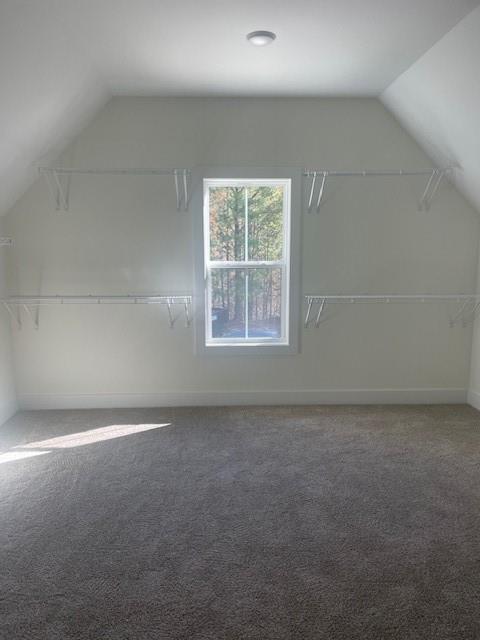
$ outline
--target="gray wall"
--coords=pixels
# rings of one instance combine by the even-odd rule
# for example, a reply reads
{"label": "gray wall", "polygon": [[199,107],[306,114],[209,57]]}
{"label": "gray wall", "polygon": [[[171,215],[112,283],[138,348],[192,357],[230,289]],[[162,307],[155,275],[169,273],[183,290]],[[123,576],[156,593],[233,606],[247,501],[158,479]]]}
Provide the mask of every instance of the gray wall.
{"label": "gray wall", "polygon": [[[330,308],[323,327],[302,332],[300,354],[291,356],[202,357],[194,355],[193,332],[180,325],[171,332],[162,310],[149,307],[56,307],[41,310],[39,332],[27,326],[13,334],[19,399],[23,406],[94,406],[188,402],[365,401],[436,401],[463,400],[468,383],[472,328],[449,328],[446,305],[421,305],[352,305]],[[183,99],[119,98],[112,100],[65,154],[64,163],[75,166],[163,167],[205,165],[263,166],[310,166],[337,169],[394,168],[422,168],[432,163],[377,99]],[[173,186],[169,178],[75,176],[71,181],[69,213],[56,212],[44,182],[37,182],[7,215],[7,226],[16,243],[9,262],[9,290],[20,293],[84,293],[189,292],[193,286],[192,217],[202,212],[177,213]],[[327,185],[325,206],[318,215],[302,214],[303,232],[303,293],[452,293],[473,291],[476,285],[478,220],[473,210],[448,182],[443,184],[430,212],[418,213],[417,203],[426,181],[416,178],[333,179]]]}

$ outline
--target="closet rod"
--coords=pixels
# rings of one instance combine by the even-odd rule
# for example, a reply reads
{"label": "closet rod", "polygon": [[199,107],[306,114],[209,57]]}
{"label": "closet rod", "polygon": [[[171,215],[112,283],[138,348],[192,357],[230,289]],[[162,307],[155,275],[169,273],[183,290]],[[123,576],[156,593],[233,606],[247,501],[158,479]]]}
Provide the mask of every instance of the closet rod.
{"label": "closet rod", "polygon": [[179,174],[177,175],[189,174],[192,172],[188,169],[180,168],[156,169],[158,168],[80,168],[58,167],[46,167],[42,166],[38,168],[40,173],[56,173],[60,175],[82,174],[93,175],[172,175]]}
{"label": "closet rod", "polygon": [[349,295],[345,294],[337,295],[307,294],[304,298],[318,302],[323,300],[334,303],[347,303],[376,301],[380,302],[399,301],[406,302],[410,301],[447,300],[453,300],[458,301],[475,298],[480,298],[480,294],[359,294]]}
{"label": "closet rod", "polygon": [[32,305],[55,304],[107,304],[111,303],[124,304],[177,304],[192,303],[192,295],[158,295],[154,294],[132,295],[102,295],[88,294],[86,295],[47,295],[37,296],[33,295],[17,296],[10,296],[5,298],[1,298],[0,302],[5,302],[9,304],[27,304]]}
{"label": "closet rod", "polygon": [[433,173],[444,173],[453,170],[453,167],[447,167],[445,168],[433,168],[412,170],[408,169],[384,170],[369,170],[347,171],[343,171],[319,169],[305,169],[303,175],[309,177],[323,175],[327,177],[347,177],[351,176],[356,177],[372,177],[395,176],[417,176],[430,175]]}

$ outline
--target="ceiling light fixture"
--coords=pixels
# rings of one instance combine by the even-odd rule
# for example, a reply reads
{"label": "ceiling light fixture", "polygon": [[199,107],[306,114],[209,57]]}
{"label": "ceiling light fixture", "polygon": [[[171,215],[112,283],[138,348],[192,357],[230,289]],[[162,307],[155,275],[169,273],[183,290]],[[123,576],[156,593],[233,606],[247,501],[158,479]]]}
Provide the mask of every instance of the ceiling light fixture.
{"label": "ceiling light fixture", "polygon": [[263,30],[257,30],[259,31],[254,31],[250,33],[246,36],[248,41],[252,44],[256,46],[262,47],[271,44],[276,38],[276,34],[272,32]]}

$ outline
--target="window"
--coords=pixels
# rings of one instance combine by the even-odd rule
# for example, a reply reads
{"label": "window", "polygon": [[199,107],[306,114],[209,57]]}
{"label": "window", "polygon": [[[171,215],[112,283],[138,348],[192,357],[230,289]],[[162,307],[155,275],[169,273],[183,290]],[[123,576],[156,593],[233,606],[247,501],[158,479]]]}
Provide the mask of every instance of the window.
{"label": "window", "polygon": [[221,179],[204,179],[204,226],[205,328],[205,344],[209,347],[222,346],[289,345],[290,237],[291,179]]}

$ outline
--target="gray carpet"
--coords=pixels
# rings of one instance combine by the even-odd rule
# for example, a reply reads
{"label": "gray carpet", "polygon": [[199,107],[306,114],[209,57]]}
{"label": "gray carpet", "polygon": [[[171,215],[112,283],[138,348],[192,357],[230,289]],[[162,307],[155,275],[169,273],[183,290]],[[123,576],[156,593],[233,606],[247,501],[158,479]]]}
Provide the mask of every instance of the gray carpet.
{"label": "gray carpet", "polygon": [[[38,412],[20,413],[0,430],[0,638],[16,640],[115,639],[275,640],[478,639],[480,632],[480,414],[467,406],[433,407],[325,407],[177,409]],[[170,425],[152,428],[123,425]],[[94,429],[100,431],[61,438]]]}

